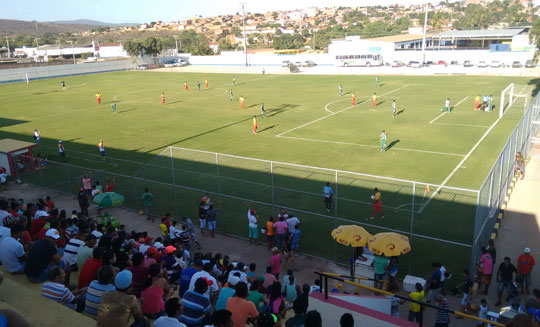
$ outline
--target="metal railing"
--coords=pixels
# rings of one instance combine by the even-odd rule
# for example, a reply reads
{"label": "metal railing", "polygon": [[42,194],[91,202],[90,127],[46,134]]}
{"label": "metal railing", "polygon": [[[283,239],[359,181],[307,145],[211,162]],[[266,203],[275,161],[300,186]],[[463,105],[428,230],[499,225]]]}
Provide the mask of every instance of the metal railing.
{"label": "metal railing", "polygon": [[479,190],[478,207],[476,214],[472,261],[471,266],[480,256],[480,250],[483,245],[486,245],[497,219],[496,218],[506,197],[511,184],[511,181],[514,176],[514,169],[516,161],[515,157],[517,152],[521,152],[525,159],[530,154],[531,144],[531,138],[537,136],[539,125],[532,122],[540,120],[540,95],[537,95],[525,109],[525,113],[521,118],[496,160]]}
{"label": "metal railing", "polygon": [[504,327],[505,325],[497,322],[491,321],[477,317],[455,310],[442,308],[422,301],[418,301],[411,298],[402,296],[394,293],[365,285],[345,279],[346,278],[356,278],[356,276],[337,277],[333,274],[318,272],[313,272],[319,276],[320,286],[319,292],[324,294],[325,299],[328,300],[328,279],[335,280],[364,289],[377,293],[397,298],[412,303],[420,304],[420,316],[421,316],[419,324],[420,327],[424,326],[423,321],[423,314],[426,307],[444,311],[459,317],[465,318],[479,322],[485,323],[492,326],[500,327]]}

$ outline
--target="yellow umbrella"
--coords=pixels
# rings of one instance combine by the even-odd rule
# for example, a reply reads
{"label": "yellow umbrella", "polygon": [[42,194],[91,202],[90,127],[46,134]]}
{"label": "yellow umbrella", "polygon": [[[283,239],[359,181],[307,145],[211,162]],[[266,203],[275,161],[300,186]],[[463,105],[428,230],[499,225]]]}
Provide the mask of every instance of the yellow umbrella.
{"label": "yellow umbrella", "polygon": [[377,255],[396,256],[410,252],[411,249],[408,237],[396,233],[390,232],[386,232],[384,233],[379,233],[371,237],[368,242],[368,247],[370,251]]}
{"label": "yellow umbrella", "polygon": [[331,235],[337,242],[346,246],[358,247],[365,246],[372,235],[362,227],[355,225],[341,225],[332,231]]}

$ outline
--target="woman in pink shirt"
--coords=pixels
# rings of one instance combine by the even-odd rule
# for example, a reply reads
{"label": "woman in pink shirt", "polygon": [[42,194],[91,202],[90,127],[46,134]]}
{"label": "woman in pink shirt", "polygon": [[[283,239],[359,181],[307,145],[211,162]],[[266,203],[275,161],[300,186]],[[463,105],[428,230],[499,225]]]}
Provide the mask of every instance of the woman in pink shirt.
{"label": "woman in pink shirt", "polygon": [[143,289],[141,293],[141,297],[143,301],[141,307],[143,313],[148,317],[153,319],[164,314],[165,302],[170,296],[170,287],[167,281],[163,276],[160,264],[152,264],[148,270],[148,274],[143,284]]}
{"label": "woman in pink shirt", "polygon": [[279,253],[279,251],[277,247],[273,247],[272,250],[273,255],[269,261],[272,268],[271,273],[275,276],[278,281],[279,279],[280,267],[281,261],[281,257]]}
{"label": "woman in pink shirt", "polygon": [[275,244],[279,247],[283,247],[285,241],[287,237],[288,226],[286,222],[284,221],[282,216],[278,222],[274,223],[274,227],[276,230],[277,238],[276,240],[277,244]]}
{"label": "woman in pink shirt", "polygon": [[148,249],[146,252],[146,256],[144,260],[144,265],[142,265],[146,268],[148,268],[153,264],[157,263],[157,261],[154,257],[158,252],[158,250],[154,247],[152,246],[148,248]]}
{"label": "woman in pink shirt", "polygon": [[491,255],[485,247],[482,247],[481,252],[482,250],[482,255],[479,262],[481,271],[483,277],[483,281],[485,285],[485,291],[482,293],[487,296],[492,276],[493,262]]}
{"label": "woman in pink shirt", "polygon": [[91,194],[91,188],[92,190],[91,183],[92,179],[91,178],[91,173],[88,175],[85,173],[82,178],[83,188],[87,195],[88,196],[92,195]]}

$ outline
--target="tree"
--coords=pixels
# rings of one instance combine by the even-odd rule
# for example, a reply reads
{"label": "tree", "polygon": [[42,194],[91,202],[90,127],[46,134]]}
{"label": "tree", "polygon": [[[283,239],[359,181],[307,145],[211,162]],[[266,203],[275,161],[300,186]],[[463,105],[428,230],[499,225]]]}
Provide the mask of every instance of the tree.
{"label": "tree", "polygon": [[219,41],[218,50],[218,52],[224,51],[228,51],[236,49],[235,48],[231,43],[224,38]]}
{"label": "tree", "polygon": [[132,57],[134,58],[142,55],[144,51],[144,47],[142,43],[138,40],[128,40],[124,42],[123,47],[126,52]]}
{"label": "tree", "polygon": [[312,41],[312,47],[317,50],[323,50],[327,48],[330,43],[330,38],[328,34],[324,31],[318,31],[313,34]]}
{"label": "tree", "polygon": [[144,53],[153,57],[158,54],[162,52],[163,46],[161,40],[154,37],[149,37],[144,40]]}
{"label": "tree", "polygon": [[532,27],[529,33],[529,36],[532,44],[533,41],[536,48],[534,58],[535,62],[538,62],[538,59],[540,51],[540,17],[535,17]]}
{"label": "tree", "polygon": [[238,37],[241,37],[242,35],[242,30],[237,26],[233,26],[231,29],[230,33]]}

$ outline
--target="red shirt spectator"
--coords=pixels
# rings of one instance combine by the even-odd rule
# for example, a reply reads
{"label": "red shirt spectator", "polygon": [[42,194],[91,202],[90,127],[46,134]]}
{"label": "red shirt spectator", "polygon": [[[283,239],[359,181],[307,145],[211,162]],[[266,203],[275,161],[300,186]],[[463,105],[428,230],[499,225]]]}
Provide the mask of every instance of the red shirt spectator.
{"label": "red shirt spectator", "polygon": [[88,286],[92,281],[97,279],[97,273],[99,268],[103,265],[101,259],[89,258],[85,262],[80,272],[79,276],[78,285],[78,290]]}
{"label": "red shirt spectator", "polygon": [[37,235],[43,228],[47,223],[44,219],[40,218],[37,219],[36,219],[31,223],[30,232],[30,236],[31,236],[33,240],[36,240],[37,239]]}
{"label": "red shirt spectator", "polygon": [[55,207],[55,206],[54,202],[49,199],[48,199],[45,204],[46,208],[47,206],[47,211],[50,213]]}
{"label": "red shirt spectator", "polygon": [[530,274],[535,263],[534,257],[527,253],[525,253],[520,255],[517,261],[518,265],[518,271],[520,275],[528,275]]}

